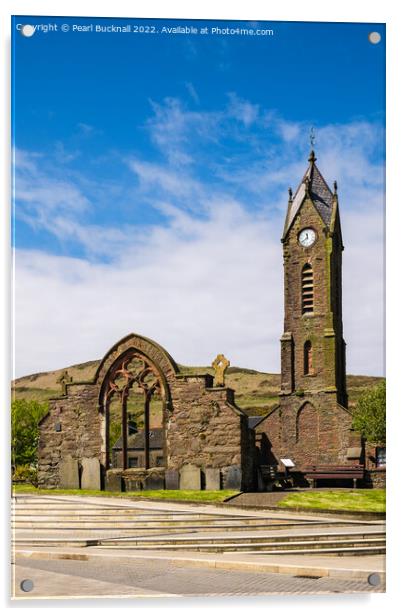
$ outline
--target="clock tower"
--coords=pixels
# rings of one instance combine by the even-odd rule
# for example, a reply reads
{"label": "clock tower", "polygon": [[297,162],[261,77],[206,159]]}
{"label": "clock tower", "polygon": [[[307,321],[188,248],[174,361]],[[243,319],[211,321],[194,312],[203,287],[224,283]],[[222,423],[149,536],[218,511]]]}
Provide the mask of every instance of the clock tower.
{"label": "clock tower", "polygon": [[281,386],[278,406],[271,410],[258,427],[257,432],[265,435],[266,464],[279,464],[282,458],[291,458],[295,465],[295,470],[302,473],[312,466],[348,464],[348,449],[358,436],[353,436],[346,387],[345,346],[342,321],[342,259],[343,245],[336,182],[331,190],[316,165],[316,154],[311,150],[308,167],[295,193],[289,189],[289,198],[282,240],[284,272],[284,330],[281,339]]}
{"label": "clock tower", "polygon": [[284,331],[281,341],[281,395],[284,402],[288,396],[305,397],[326,396],[347,408],[345,356],[345,343],[343,339],[342,310],[342,255],[343,247],[336,182],[332,192],[316,165],[315,153],[311,151],[308,168],[294,196],[290,189],[287,213],[282,240],[284,265]]}

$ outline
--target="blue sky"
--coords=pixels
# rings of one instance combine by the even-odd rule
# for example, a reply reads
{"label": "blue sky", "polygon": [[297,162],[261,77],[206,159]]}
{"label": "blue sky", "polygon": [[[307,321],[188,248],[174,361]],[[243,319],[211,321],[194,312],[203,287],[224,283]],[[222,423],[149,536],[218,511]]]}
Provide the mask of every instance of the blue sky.
{"label": "blue sky", "polygon": [[[219,352],[225,352],[233,364],[279,372],[279,339],[282,328],[282,274],[280,237],[286,208],[288,186],[296,187],[308,163],[310,126],[315,125],[317,164],[329,182],[338,179],[345,245],[344,276],[345,337],[348,343],[348,371],[380,375],[383,371],[383,270],[385,33],[382,24],[247,23],[247,28],[273,28],[274,36],[174,35],[114,34],[71,32],[74,24],[173,26],[181,23],[177,20],[110,20],[90,18],[18,17],[14,23],[70,25],[70,32],[39,32],[29,39],[13,31],[13,137],[15,149],[16,345],[16,374],[36,372],[102,356],[113,342],[133,330],[162,343],[180,363],[207,364]],[[183,20],[180,25],[234,27],[247,22],[212,22]],[[383,34],[380,45],[369,44],[367,34],[374,30]]]}

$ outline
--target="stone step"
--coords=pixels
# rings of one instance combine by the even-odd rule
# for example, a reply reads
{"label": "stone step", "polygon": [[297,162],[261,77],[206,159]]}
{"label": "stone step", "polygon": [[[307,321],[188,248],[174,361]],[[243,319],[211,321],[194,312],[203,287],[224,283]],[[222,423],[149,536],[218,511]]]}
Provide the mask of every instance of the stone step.
{"label": "stone step", "polygon": [[[207,535],[185,536],[169,537],[166,541],[165,536],[160,540],[157,536],[151,537],[135,538],[137,537],[116,538],[116,541],[123,542],[127,544],[140,546],[153,546],[158,545],[162,542],[171,545],[179,545],[183,546],[207,543],[214,544],[230,544],[239,543],[256,544],[264,542],[278,543],[297,541],[311,542],[356,540],[363,541],[372,540],[385,541],[385,534],[374,531],[373,532],[341,533],[299,534],[294,533],[287,535],[250,535],[242,534],[229,536],[213,535]],[[102,543],[112,543],[115,539],[102,539]]]}
{"label": "stone step", "polygon": [[[312,542],[296,541],[277,542],[245,543],[213,543],[215,542],[187,544],[185,547],[186,551],[209,552],[214,552],[218,553],[227,552],[245,552],[249,553],[262,552],[267,553],[304,551],[307,550],[310,552],[320,549],[325,549],[335,551],[343,550],[347,548],[368,548],[378,550],[385,550],[385,542],[381,539],[362,540],[356,539],[351,540],[333,541],[320,541],[314,542],[314,547],[312,547]],[[151,550],[162,551],[179,551],[183,549],[183,545],[179,544],[163,543],[151,545],[134,544],[124,541],[115,540],[113,543],[108,540],[100,540],[99,545],[103,547],[116,547],[125,548],[130,547],[130,550],[139,551],[147,551]]]}
{"label": "stone step", "polygon": [[[262,551],[257,552],[258,555],[319,555],[348,556],[365,556],[385,554],[386,552],[386,545],[382,547],[365,547],[323,548],[286,550]],[[242,552],[242,554],[247,554],[247,552]],[[255,554],[255,552],[250,552],[250,554]]]}
{"label": "stone step", "polygon": [[[344,532],[330,533],[324,530],[318,535],[316,531],[308,534],[309,528],[297,528],[298,532],[289,533],[289,528],[277,531],[277,529],[252,529],[252,534],[242,532],[241,528],[226,529],[218,528],[203,528],[199,529],[179,528],[120,528],[93,528],[71,529],[65,528],[19,529],[15,530],[16,537],[26,540],[41,538],[51,538],[62,541],[70,537],[85,539],[104,539],[134,542],[144,542],[158,544],[162,541],[173,544],[177,543],[185,546],[188,543],[203,542],[207,541],[212,542],[229,543],[245,541],[249,543],[267,540],[287,541],[293,539],[303,539],[313,541],[318,539],[349,538],[385,538],[385,534],[380,532],[364,532],[358,533],[346,530]],[[300,533],[301,529],[304,533]]]}
{"label": "stone step", "polygon": [[[319,554],[354,555],[385,554],[385,543],[373,540],[367,541],[352,540],[343,542],[325,541],[315,542],[313,548],[310,542],[281,542],[253,544],[214,544],[208,543],[202,544],[186,545],[186,551],[214,553],[235,552],[264,555],[275,554]],[[130,547],[130,551],[148,551],[152,550],[173,552],[182,550],[184,546],[162,543],[158,546],[128,546],[127,542],[117,542],[113,544],[105,543],[101,540],[71,540],[63,541],[39,539],[28,544],[20,540],[17,546],[36,547],[93,547],[97,546],[107,550],[126,549]]]}
{"label": "stone step", "polygon": [[[13,517],[18,518],[22,517],[40,519],[52,518],[69,519],[93,518],[100,519],[115,519],[119,518],[126,519],[148,519],[162,520],[166,519],[191,520],[233,521],[235,520],[253,523],[254,520],[265,521],[298,521],[315,522],[310,518],[297,518],[281,516],[251,516],[229,515],[224,516],[212,514],[195,514],[188,512],[178,514],[174,512],[139,512],[135,510],[123,511],[101,511],[95,512],[83,510],[73,511],[55,511],[50,508],[40,511],[32,511],[24,508],[11,513]],[[338,521],[328,520],[330,524]]]}
{"label": "stone step", "polygon": [[[173,547],[183,547],[210,544],[222,545],[226,544],[231,545],[237,544],[253,546],[259,544],[267,543],[271,544],[293,542],[316,543],[324,541],[338,542],[349,541],[385,541],[385,533],[374,532],[324,533],[298,534],[294,533],[286,535],[271,534],[247,535],[243,533],[235,535],[225,536],[218,534],[198,534],[187,536],[183,533],[165,534],[155,534],[151,536],[139,537],[133,536],[93,537],[89,539],[92,543],[97,540],[104,545],[117,543],[122,545],[158,549],[163,545]],[[40,537],[37,533],[34,537],[20,534],[16,541],[42,541],[46,542],[67,541],[72,537]],[[72,539],[84,541],[85,537],[80,538],[76,536]]]}
{"label": "stone step", "polygon": [[145,532],[150,531],[168,531],[182,530],[182,532],[196,532],[215,529],[221,532],[226,532],[250,530],[256,531],[273,530],[284,530],[293,528],[302,529],[316,528],[319,525],[312,525],[307,523],[291,524],[270,523],[264,524],[252,524],[245,526],[241,523],[204,523],[202,524],[190,522],[160,522],[116,521],[99,522],[95,520],[83,521],[59,521],[50,520],[45,522],[39,521],[22,520],[12,523],[12,528],[17,531],[22,530],[44,530],[57,532],[63,530],[85,531],[87,529],[95,530],[122,529]]}
{"label": "stone step", "polygon": [[261,516],[229,515],[183,512],[140,512],[136,510],[98,510],[94,512],[83,509],[67,511],[47,508],[42,511],[33,511],[23,508],[13,511],[12,518],[16,520],[53,520],[106,520],[130,520],[167,522],[171,520],[175,522],[184,521],[199,521],[199,523],[235,521],[247,525],[262,523],[280,524],[289,523],[287,524],[301,523],[311,525],[326,525],[330,526],[345,525],[357,526],[366,525],[384,526],[384,522],[370,521],[359,521],[344,519],[340,520],[332,519],[319,520],[309,517]]}

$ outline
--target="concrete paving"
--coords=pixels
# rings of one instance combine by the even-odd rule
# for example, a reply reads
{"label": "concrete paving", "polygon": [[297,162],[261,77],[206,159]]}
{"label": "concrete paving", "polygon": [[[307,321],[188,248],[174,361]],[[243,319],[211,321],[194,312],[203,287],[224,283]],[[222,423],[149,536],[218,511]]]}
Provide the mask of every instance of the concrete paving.
{"label": "concrete paving", "polygon": [[[182,581],[188,595],[187,581],[194,588],[195,569],[203,569],[201,579],[209,571],[224,571],[227,575],[288,576],[289,592],[304,592],[299,587],[300,581],[329,578],[345,583],[353,580],[359,585],[348,589],[352,592],[380,592],[379,588],[368,586],[367,579],[371,573],[380,573],[382,591],[385,583],[385,560],[383,554],[364,556],[364,546],[358,556],[329,556],[324,550],[310,554],[309,549],[317,550],[318,540],[344,546],[343,553],[348,555],[348,545],[365,545],[365,537],[371,546],[383,541],[384,522],[363,522],[292,513],[253,511],[234,508],[229,511],[210,505],[186,505],[175,503],[135,501],[130,499],[58,496],[42,497],[24,495],[14,501],[16,582],[14,592],[19,597],[60,596],[59,592],[68,587],[69,596],[162,596],[182,594],[174,582],[170,588],[130,583],[126,585],[119,572],[118,581],[104,580],[102,572],[114,567],[117,571],[158,565],[165,573],[171,569],[187,572]],[[33,568],[38,582],[31,594],[21,591],[18,580]],[[115,518],[115,529],[99,527],[99,517]],[[63,576],[76,575],[74,565],[79,565],[83,584],[75,577],[67,587]],[[285,545],[286,553],[267,553],[274,542]],[[220,578],[213,587],[225,593],[230,583]],[[85,546],[84,537],[96,537],[103,545]],[[272,584],[269,591],[258,590],[257,594],[286,593],[283,589],[277,592]],[[321,586],[316,592],[348,592],[347,588],[332,591]],[[289,553],[292,543],[298,549],[299,542],[303,554]],[[112,535],[116,541],[105,542],[103,537]],[[54,580],[49,591],[45,576]],[[204,543],[209,553],[198,551]],[[257,579],[253,587],[258,588],[262,578]],[[55,527],[49,528],[49,519],[53,521]],[[99,582],[94,584],[92,574]],[[42,524],[45,515],[46,528]]]}
{"label": "concrete paving", "polygon": [[[15,571],[15,598],[21,598],[110,597],[133,598],[152,597],[219,596],[223,595],[240,596],[303,594],[358,593],[384,592],[384,585],[372,586],[366,580],[347,578],[320,577],[319,573],[313,578],[306,579],[303,575],[270,573],[253,571],[207,568],[200,575],[200,571],[182,563],[173,563],[162,559],[136,560],[125,560],[120,558],[111,560],[105,568],[103,559],[88,562],[78,561],[21,560]],[[34,587],[30,593],[24,593],[19,586],[22,579],[32,581]]]}

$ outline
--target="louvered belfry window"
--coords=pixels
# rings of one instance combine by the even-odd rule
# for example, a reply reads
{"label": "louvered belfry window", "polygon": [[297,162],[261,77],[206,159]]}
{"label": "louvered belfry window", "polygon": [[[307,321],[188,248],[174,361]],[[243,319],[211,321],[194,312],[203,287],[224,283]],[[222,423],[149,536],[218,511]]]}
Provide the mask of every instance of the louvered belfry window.
{"label": "louvered belfry window", "polygon": [[310,264],[306,264],[303,268],[302,273],[302,314],[312,313],[314,310],[314,288],[313,269]]}

